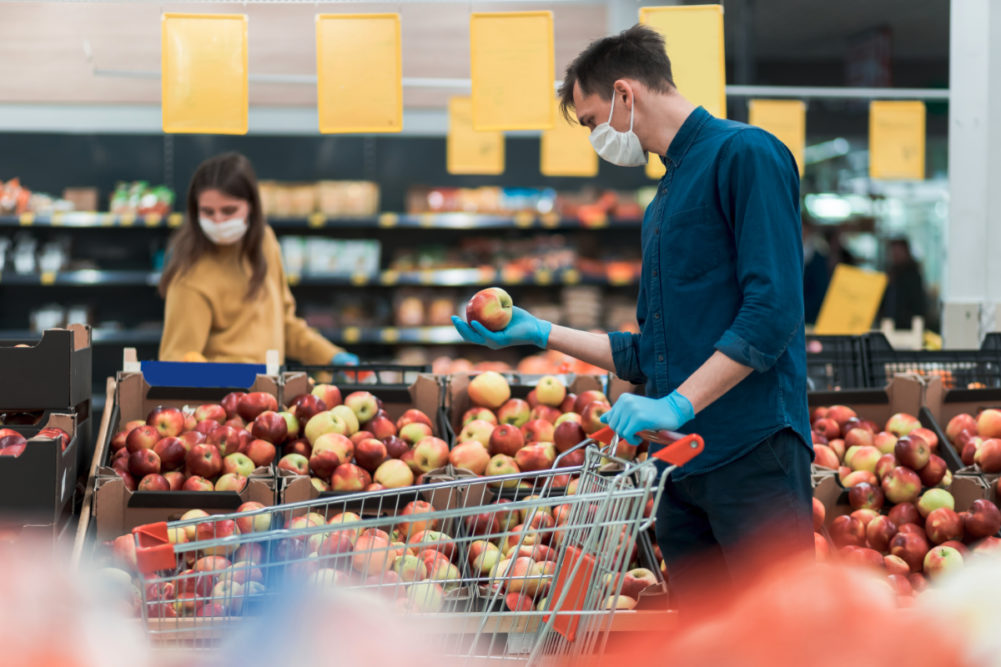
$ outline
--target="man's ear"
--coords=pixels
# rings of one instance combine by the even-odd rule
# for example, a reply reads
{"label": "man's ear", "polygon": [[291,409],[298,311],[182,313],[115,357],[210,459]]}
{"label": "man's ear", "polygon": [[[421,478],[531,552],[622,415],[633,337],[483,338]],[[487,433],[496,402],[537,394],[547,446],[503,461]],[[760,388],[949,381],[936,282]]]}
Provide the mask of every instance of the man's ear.
{"label": "man's ear", "polygon": [[622,105],[627,109],[631,109],[635,101],[634,96],[635,92],[635,88],[630,82],[623,79],[617,79],[613,85],[614,94],[616,95],[616,102]]}

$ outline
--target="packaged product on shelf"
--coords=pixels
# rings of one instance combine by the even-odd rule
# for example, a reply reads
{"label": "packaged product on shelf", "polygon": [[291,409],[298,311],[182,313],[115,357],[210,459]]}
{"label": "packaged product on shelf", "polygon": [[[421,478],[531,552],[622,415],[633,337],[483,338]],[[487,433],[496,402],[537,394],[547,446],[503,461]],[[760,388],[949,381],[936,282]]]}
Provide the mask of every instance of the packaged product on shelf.
{"label": "packaged product on shelf", "polygon": [[22,187],[18,178],[13,178],[5,183],[0,180],[0,214],[18,214],[26,212],[28,209],[31,193],[28,189]]}
{"label": "packaged product on shelf", "polygon": [[119,182],[111,196],[109,205],[110,213],[117,215],[166,215],[172,210],[174,201],[174,192],[165,186],[157,186],[151,187],[146,181],[137,181],[132,183]]}

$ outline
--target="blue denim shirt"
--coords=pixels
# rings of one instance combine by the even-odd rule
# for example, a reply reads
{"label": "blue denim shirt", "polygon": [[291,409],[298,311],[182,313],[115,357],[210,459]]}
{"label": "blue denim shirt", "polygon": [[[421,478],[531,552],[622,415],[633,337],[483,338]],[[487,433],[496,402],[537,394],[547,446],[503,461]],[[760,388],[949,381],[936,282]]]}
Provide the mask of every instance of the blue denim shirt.
{"label": "blue denim shirt", "polygon": [[748,377],[700,413],[681,430],[704,436],[705,452],[675,474],[675,478],[710,471],[736,459],[782,428],[791,427],[812,451],[807,404],[803,290],[803,255],[799,201],[799,177],[794,158],[784,145],[768,132],[740,123],[714,118],[700,106],[688,117],[669,146],[657,195],[646,210],[642,231],[642,270],[637,314],[640,334],[618,332],[609,334],[617,376],[645,386],[648,397],[663,397],[678,387],[717,350],[754,370]]}

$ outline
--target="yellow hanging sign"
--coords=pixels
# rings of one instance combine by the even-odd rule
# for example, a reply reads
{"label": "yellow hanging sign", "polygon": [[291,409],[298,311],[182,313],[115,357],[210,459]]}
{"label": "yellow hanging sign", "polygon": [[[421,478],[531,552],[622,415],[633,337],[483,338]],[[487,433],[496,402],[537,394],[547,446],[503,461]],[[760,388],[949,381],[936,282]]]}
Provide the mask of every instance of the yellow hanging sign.
{"label": "yellow hanging sign", "polygon": [[804,172],[804,163],[806,132],[806,104],[800,100],[771,100],[755,99],[749,101],[749,124],[759,127],[769,132],[785,144],[793,155],[799,168],[800,177]]}
{"label": "yellow hanging sign", "polygon": [[446,142],[447,171],[452,174],[474,174],[495,175],[503,173],[505,165],[504,134],[498,131],[478,131],[473,129],[472,114],[472,102],[470,98],[451,98],[449,102],[449,127]]}
{"label": "yellow hanging sign", "polygon": [[887,276],[883,273],[864,270],[840,263],[835,269],[819,313],[814,332],[818,335],[858,335],[869,331],[877,314],[887,283]]}
{"label": "yellow hanging sign", "polygon": [[247,15],[164,13],[162,20],[162,130],[167,133],[246,134],[248,129],[248,82]]}
{"label": "yellow hanging sign", "polygon": [[554,89],[555,63],[552,13],[548,11],[527,12],[473,13],[470,20],[471,77],[473,126],[478,130],[544,130],[554,127],[555,107]]}
{"label": "yellow hanging sign", "polygon": [[891,180],[898,179],[924,180],[925,174],[926,109],[922,101],[874,101],[870,103],[869,126],[870,178]]}
{"label": "yellow hanging sign", "polygon": [[720,4],[706,5],[660,7],[642,7],[639,11],[640,22],[660,32],[664,37],[675,83],[681,94],[694,104],[701,105],[713,115],[722,118],[726,116],[725,70],[723,22],[723,9]]}
{"label": "yellow hanging sign", "polygon": [[398,14],[322,14],[316,16],[316,34],[319,128],[321,133],[379,133],[402,132],[403,119],[402,67],[400,18]]}
{"label": "yellow hanging sign", "polygon": [[540,144],[540,172],[546,176],[593,177],[598,174],[599,168],[598,157],[588,139],[589,130],[575,121],[568,122],[560,116],[556,121],[553,128],[542,132]]}

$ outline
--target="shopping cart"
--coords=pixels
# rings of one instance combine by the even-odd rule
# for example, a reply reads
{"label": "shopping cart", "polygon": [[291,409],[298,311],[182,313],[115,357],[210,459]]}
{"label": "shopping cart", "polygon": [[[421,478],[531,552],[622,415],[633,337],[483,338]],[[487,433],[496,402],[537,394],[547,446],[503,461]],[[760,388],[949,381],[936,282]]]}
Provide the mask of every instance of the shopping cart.
{"label": "shopping cart", "polygon": [[[215,646],[237,623],[288,600],[291,594],[314,594],[331,586],[368,590],[387,597],[402,610],[423,614],[435,623],[435,638],[442,655],[538,662],[545,658],[563,659],[603,653],[616,609],[622,604],[624,575],[635,558],[638,541],[651,522],[643,516],[649,502],[658,502],[665,480],[651,461],[638,463],[613,456],[618,440],[607,430],[578,445],[586,454],[582,465],[534,471],[488,477],[467,477],[400,489],[345,495],[227,515],[142,526],[134,530],[144,622],[155,644],[197,648]],[[669,463],[668,472],[702,452],[702,439],[695,435],[645,434],[648,439],[668,445],[652,457]]]}

